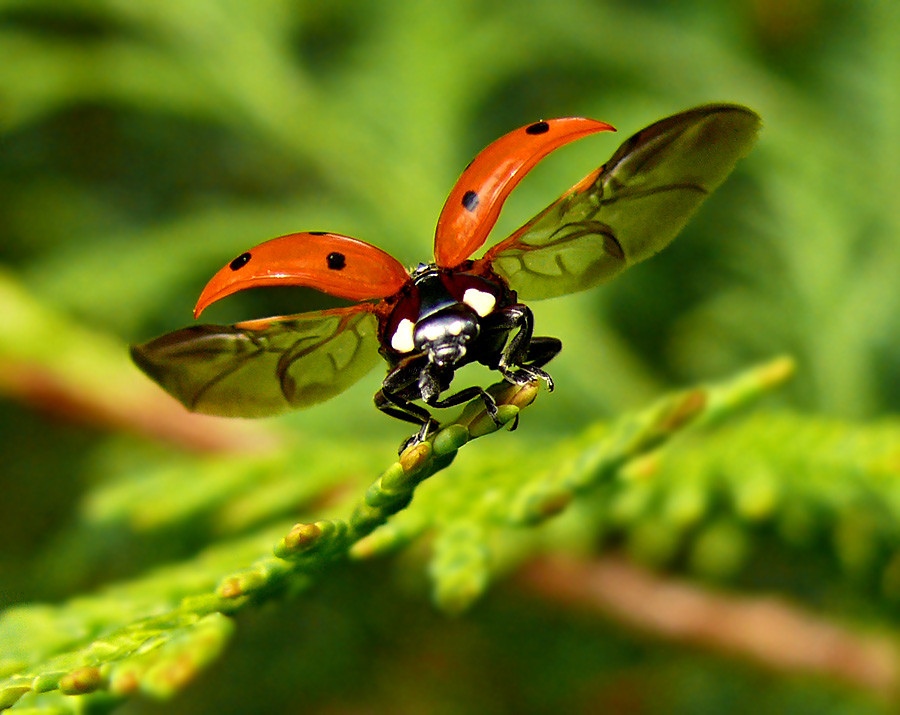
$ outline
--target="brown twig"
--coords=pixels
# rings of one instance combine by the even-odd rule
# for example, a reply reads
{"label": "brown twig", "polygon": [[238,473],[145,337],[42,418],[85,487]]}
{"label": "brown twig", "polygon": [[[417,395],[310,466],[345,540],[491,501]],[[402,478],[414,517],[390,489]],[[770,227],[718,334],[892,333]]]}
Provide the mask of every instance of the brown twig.
{"label": "brown twig", "polygon": [[616,557],[605,557],[590,562],[560,557],[546,557],[533,562],[521,571],[520,580],[531,590],[545,597],[570,605],[604,613],[649,634],[729,655],[746,658],[772,670],[837,678],[847,683],[882,696],[896,694],[900,670],[900,650],[895,642],[887,638],[862,633],[814,615],[774,597],[749,597],[717,593],[689,582],[661,576]]}
{"label": "brown twig", "polygon": [[189,413],[180,405],[148,382],[146,387],[135,383],[126,394],[94,393],[37,365],[2,359],[0,363],[0,392],[36,409],[62,419],[107,429],[123,430],[174,444],[183,448],[204,452],[264,451],[278,445],[277,435],[255,425]]}

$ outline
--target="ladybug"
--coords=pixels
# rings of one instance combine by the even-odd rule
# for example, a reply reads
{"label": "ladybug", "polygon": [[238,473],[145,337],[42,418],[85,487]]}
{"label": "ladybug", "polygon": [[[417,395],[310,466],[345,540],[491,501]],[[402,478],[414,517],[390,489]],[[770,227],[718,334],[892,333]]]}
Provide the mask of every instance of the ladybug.
{"label": "ladybug", "polygon": [[231,326],[200,325],[179,330],[130,349],[134,361],[142,370],[191,411],[233,417],[261,417],[322,402],[346,389],[370,371],[380,353],[390,367],[374,400],[379,410],[421,427],[406,443],[422,442],[439,426],[429,408],[446,408],[478,398],[496,419],[497,403],[482,387],[471,386],[443,398],[458,368],[478,361],[516,385],[540,379],[552,391],[554,383],[544,367],[563,347],[558,338],[534,336],[534,316],[523,300],[548,298],[591,288],[661,250],[674,238],[706,196],[722,182],[752,146],[761,123],[757,114],[742,105],[717,104],[698,107],[663,119],[632,135],[608,160],[526,224],[476,258],[470,256],[484,245],[507,196],[533,166],[555,149],[587,135],[615,129],[610,125],[593,119],[570,117],[540,121],[508,133],[485,148],[466,168],[449,195],[437,223],[433,260],[408,270],[388,253],[355,238],[327,232],[296,233],[269,240],[238,256],[211,278],[193,310],[196,319],[208,305],[240,290],[265,286],[306,286],[356,303],[347,307],[242,322]]}

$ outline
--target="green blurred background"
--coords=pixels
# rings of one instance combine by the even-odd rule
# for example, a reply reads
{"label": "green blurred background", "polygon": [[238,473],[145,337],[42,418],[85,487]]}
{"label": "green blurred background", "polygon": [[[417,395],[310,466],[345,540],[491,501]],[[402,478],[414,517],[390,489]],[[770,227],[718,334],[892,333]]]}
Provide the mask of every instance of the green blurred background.
{"label": "green blurred background", "polygon": [[[794,409],[846,419],[872,420],[900,409],[900,205],[892,195],[900,180],[900,5],[892,0],[816,0],[471,2],[467,1],[157,0],[3,0],[0,12],[0,314],[8,323],[0,342],[0,488],[5,496],[0,535],[0,605],[64,595],[72,581],[54,584],[28,566],[63,533],[74,505],[95,485],[167,449],[78,401],[60,406],[54,390],[31,389],[49,374],[118,403],[139,409],[140,378],[125,361],[125,345],[191,323],[190,309],[207,278],[235,255],[269,237],[300,230],[329,230],[367,239],[409,264],[429,258],[435,219],[456,176],[479,149],[506,131],[545,116],[586,115],[616,124],[620,135],[587,138],[550,156],[514,193],[494,235],[505,235],[606,159],[625,136],[661,117],[706,101],[745,103],[764,117],[760,144],[668,250],[599,290],[535,305],[538,333],[559,336],[566,347],[552,365],[558,391],[529,412],[515,439],[538,444],[575,432],[586,422],[639,406],[670,387],[721,377],[782,352],[796,356],[799,374],[781,399]],[[369,712],[863,712],[864,705],[846,692],[775,678],[703,655],[670,650],[592,620],[552,611],[510,591],[496,593],[465,622],[448,623],[419,600],[400,604],[364,570],[329,584],[297,625],[284,629],[285,611],[246,616],[231,659],[183,702],[184,711],[245,712],[267,692],[272,711]],[[329,404],[279,420],[283,433],[382,442],[388,455],[408,430],[371,408],[376,372]],[[236,296],[203,317],[219,323],[321,306],[315,295],[259,291]],[[412,614],[408,633],[391,633],[378,609]],[[124,572],[113,570],[86,578],[87,586]],[[265,681],[246,676],[266,663]]]}

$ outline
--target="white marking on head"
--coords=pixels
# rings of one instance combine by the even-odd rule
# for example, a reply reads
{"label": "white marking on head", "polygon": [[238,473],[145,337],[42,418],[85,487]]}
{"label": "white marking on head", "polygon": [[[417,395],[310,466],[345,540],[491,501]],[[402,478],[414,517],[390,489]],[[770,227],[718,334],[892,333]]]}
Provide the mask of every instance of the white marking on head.
{"label": "white marking on head", "polygon": [[396,351],[400,353],[408,353],[413,351],[415,347],[413,336],[414,330],[414,323],[410,320],[405,318],[400,321],[395,332],[391,338],[391,347]]}
{"label": "white marking on head", "polygon": [[474,310],[479,317],[484,317],[491,313],[496,304],[496,297],[490,293],[471,288],[464,291],[463,302]]}
{"label": "white marking on head", "polygon": [[431,322],[427,322],[420,327],[420,336],[425,341],[430,342],[438,340],[444,333],[444,326],[438,321],[433,321]]}

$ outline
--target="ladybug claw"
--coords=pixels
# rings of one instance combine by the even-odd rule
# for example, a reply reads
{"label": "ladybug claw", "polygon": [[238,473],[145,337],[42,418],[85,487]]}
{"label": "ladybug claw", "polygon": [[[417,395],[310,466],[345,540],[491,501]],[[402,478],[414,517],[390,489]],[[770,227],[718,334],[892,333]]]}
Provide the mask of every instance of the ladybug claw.
{"label": "ladybug claw", "polygon": [[528,366],[522,366],[514,372],[510,371],[504,372],[504,377],[512,383],[519,386],[523,386],[531,382],[538,380],[542,380],[546,385],[548,392],[553,392],[554,388],[554,382],[551,376],[545,371],[539,368]]}
{"label": "ladybug claw", "polygon": [[502,423],[499,418],[499,413],[497,404],[493,397],[486,392],[483,392],[481,396],[483,402],[487,413],[491,418],[495,425],[502,426]]}
{"label": "ladybug claw", "polygon": [[429,436],[439,428],[439,423],[432,419],[423,424],[419,431],[415,433],[402,442],[398,450],[398,454],[402,455],[405,450],[427,440]]}

